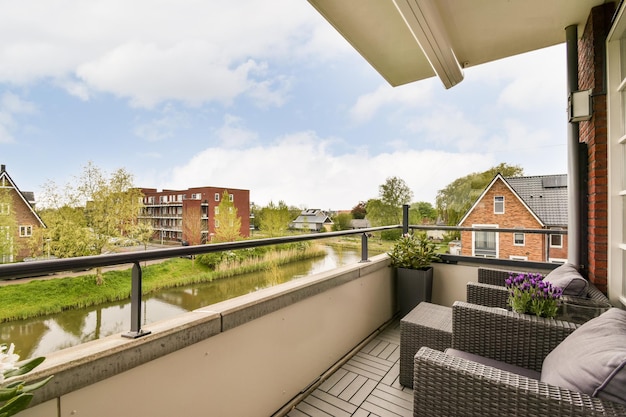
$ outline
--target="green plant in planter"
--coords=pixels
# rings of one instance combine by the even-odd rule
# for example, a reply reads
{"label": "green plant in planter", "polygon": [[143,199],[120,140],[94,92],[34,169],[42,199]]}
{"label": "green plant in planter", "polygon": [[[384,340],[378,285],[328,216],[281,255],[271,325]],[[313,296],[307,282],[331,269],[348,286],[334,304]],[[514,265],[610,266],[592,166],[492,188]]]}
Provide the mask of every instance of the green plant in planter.
{"label": "green plant in planter", "polygon": [[396,243],[388,254],[391,259],[391,266],[399,268],[416,269],[426,269],[430,266],[432,262],[440,259],[436,251],[437,247],[436,244],[429,240],[424,232],[416,234],[404,234]]}
{"label": "green plant in planter", "polygon": [[23,361],[19,361],[19,355],[14,353],[15,346],[11,342],[10,346],[5,343],[0,343],[0,417],[7,417],[12,416],[27,408],[34,395],[33,392],[48,383],[52,379],[52,375],[41,381],[27,385],[25,381],[14,378],[25,374],[32,370],[45,360],[43,356]]}

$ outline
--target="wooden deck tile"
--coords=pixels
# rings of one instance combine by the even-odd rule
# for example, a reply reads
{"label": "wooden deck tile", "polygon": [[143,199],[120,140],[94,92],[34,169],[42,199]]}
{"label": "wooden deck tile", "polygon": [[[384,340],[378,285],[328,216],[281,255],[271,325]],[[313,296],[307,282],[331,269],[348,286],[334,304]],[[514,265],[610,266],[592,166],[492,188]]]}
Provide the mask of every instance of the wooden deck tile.
{"label": "wooden deck tile", "polygon": [[359,417],[387,417],[412,416],[413,400],[413,391],[399,384],[399,352],[400,336],[399,321],[389,326],[380,334],[363,348],[330,377],[325,381],[311,394],[301,402],[287,415],[291,417],[342,417],[346,416]]}

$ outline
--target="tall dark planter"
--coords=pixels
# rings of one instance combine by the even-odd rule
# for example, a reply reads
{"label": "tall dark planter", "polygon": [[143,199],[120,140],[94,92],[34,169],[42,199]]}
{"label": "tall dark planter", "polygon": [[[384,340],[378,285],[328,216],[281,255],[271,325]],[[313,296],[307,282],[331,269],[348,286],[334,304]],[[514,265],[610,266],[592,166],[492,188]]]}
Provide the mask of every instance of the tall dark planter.
{"label": "tall dark planter", "polygon": [[396,284],[396,298],[401,318],[411,311],[416,305],[423,301],[430,302],[432,297],[433,267],[422,270],[418,269],[396,268],[397,283]]}

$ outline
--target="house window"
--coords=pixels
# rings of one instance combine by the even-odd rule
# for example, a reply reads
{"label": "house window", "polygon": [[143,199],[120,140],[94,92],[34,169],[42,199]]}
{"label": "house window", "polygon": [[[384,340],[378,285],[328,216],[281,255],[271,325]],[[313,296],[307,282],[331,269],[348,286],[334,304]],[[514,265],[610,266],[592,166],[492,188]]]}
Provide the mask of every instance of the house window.
{"label": "house window", "polygon": [[494,214],[504,214],[504,196],[494,196]]}
{"label": "house window", "polygon": [[26,226],[19,226],[19,233],[20,237],[28,237],[32,236],[32,226],[28,225]]}
{"label": "house window", "polygon": [[217,219],[215,219],[214,222],[215,227],[218,228],[219,228],[219,220]]}
{"label": "house window", "polygon": [[232,202],[234,201],[234,197],[233,194],[229,194],[229,201]]}
{"label": "house window", "polygon": [[220,201],[220,197],[219,193],[215,193],[214,199],[216,200],[214,201]]}
{"label": "house window", "polygon": [[550,247],[555,248],[562,248],[563,244],[563,235],[556,235],[552,234],[554,235],[550,235]]}
{"label": "house window", "polygon": [[[473,240],[473,255],[478,257],[495,258],[498,256],[498,233],[489,231],[474,231],[472,236]],[[495,225],[474,225],[473,227],[491,227],[495,228]]]}
{"label": "house window", "polygon": [[521,233],[517,232],[519,233],[514,233],[514,240],[513,244],[516,246],[524,246],[525,244],[525,234],[523,233]]}

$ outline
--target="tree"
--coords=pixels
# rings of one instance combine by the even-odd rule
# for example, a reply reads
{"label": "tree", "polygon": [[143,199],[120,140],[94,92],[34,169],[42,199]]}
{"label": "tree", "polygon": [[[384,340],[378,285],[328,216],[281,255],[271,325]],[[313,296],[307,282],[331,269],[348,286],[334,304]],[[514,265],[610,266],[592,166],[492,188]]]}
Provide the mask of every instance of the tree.
{"label": "tree", "polygon": [[237,214],[237,210],[230,198],[227,190],[224,190],[220,203],[218,206],[218,211],[215,215],[216,225],[216,229],[215,240],[218,242],[229,242],[237,240],[241,238],[241,220]]}
{"label": "tree", "polygon": [[352,217],[350,214],[346,213],[338,213],[333,219],[333,223],[332,230],[334,231],[349,230],[351,227],[351,223]]}
{"label": "tree", "polygon": [[[60,257],[69,257],[101,254],[113,237],[132,237],[138,226],[138,215],[142,206],[142,193],[133,186],[132,175],[123,169],[118,169],[109,177],[90,161],[77,181],[77,187],[67,185],[61,193],[53,182],[49,182],[44,188],[44,201],[47,208],[42,214],[47,226],[45,239],[50,239],[49,244],[54,255]],[[97,283],[101,285],[102,279],[100,268],[97,268]]]}
{"label": "tree", "polygon": [[413,193],[405,182],[401,179],[397,177],[391,177],[387,179],[385,183],[379,186],[379,196],[383,204],[393,207],[401,208],[402,205],[409,204],[413,197]]}
{"label": "tree", "polygon": [[487,186],[498,173],[505,177],[523,176],[523,169],[518,166],[512,166],[505,163],[500,164],[483,172],[473,173],[461,178],[457,179],[448,185],[443,189],[438,191],[436,199],[436,206],[440,217],[444,220],[447,225],[457,225],[463,216],[471,207]]}
{"label": "tree", "polygon": [[360,201],[357,205],[353,207],[351,212],[353,219],[363,219],[365,218],[367,213],[366,208],[366,203],[362,201]]}
{"label": "tree", "polygon": [[418,212],[421,220],[427,220],[432,223],[436,222],[437,218],[437,211],[430,202],[417,202],[412,204],[410,209]]}
{"label": "tree", "polygon": [[39,214],[48,227],[43,231],[43,239],[47,244],[47,249],[51,255],[61,258],[85,256],[94,254],[93,248],[90,243],[93,235],[87,226],[83,208],[66,205],[55,209],[46,209]]}
{"label": "tree", "polygon": [[154,230],[151,224],[147,221],[140,221],[137,225],[135,229],[132,233],[132,237],[143,244],[146,251],[148,244],[154,235]]}
{"label": "tree", "polygon": [[79,183],[78,191],[79,197],[85,201],[85,211],[87,223],[93,234],[91,242],[95,254],[100,254],[112,237],[129,237],[138,225],[138,218],[142,205],[142,195],[140,190],[134,187],[132,175],[123,169],[118,169],[107,179],[102,171],[90,162],[85,169]]}
{"label": "tree", "polygon": [[[366,206],[369,221],[375,226],[398,224],[402,224],[402,206],[410,203],[413,193],[403,180],[397,177],[389,177],[385,183],[379,186],[379,199],[369,199]],[[383,231],[380,235],[385,239],[393,240],[400,236],[401,231],[397,230]]]}
{"label": "tree", "polygon": [[267,206],[259,210],[259,228],[270,237],[275,237],[284,235],[287,230],[288,230],[289,224],[293,219],[291,211],[282,199],[276,206],[271,200]]}
{"label": "tree", "polygon": [[14,237],[18,227],[18,224],[13,207],[13,201],[10,188],[0,188],[0,263],[12,262],[18,250]]}
{"label": "tree", "polygon": [[202,211],[202,207],[199,205],[191,205],[186,208],[185,215],[183,218],[183,239],[190,245],[198,245],[202,243],[202,232],[207,231],[206,220],[203,220]]}

